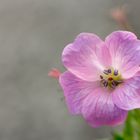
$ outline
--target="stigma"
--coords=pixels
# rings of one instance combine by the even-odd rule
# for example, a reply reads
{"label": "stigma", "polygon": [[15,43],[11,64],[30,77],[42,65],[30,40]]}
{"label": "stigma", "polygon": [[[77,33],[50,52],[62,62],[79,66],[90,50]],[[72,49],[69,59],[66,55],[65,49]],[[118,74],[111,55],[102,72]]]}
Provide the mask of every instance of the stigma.
{"label": "stigma", "polygon": [[109,68],[111,69],[108,69],[104,70],[102,74],[100,76],[101,81],[101,85],[104,87],[107,87],[113,89],[122,83],[123,81],[121,77],[121,75],[117,69]]}

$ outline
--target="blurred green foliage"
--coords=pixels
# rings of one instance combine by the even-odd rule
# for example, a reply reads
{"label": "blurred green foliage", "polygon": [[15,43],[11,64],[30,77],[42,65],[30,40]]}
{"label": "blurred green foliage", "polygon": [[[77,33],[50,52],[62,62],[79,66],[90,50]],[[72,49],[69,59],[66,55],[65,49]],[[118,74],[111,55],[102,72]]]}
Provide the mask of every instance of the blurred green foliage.
{"label": "blurred green foliage", "polygon": [[123,129],[121,133],[116,133],[116,131],[113,135],[113,140],[140,140],[140,110],[138,109],[134,110],[129,112],[129,113]]}

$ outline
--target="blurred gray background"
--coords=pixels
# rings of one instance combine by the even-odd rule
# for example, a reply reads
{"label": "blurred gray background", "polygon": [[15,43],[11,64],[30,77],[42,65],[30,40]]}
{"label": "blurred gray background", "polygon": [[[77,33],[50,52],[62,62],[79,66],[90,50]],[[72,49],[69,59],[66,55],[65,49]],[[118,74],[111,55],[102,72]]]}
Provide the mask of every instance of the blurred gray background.
{"label": "blurred gray background", "polygon": [[81,32],[92,32],[97,34],[103,38],[111,32],[121,28],[111,18],[109,15],[111,9],[115,7],[120,6],[125,3],[129,4],[130,13],[128,14],[130,22],[139,33],[140,28],[139,11],[140,0],[63,0],[0,0],[0,140],[98,140],[111,138],[111,133],[114,129],[110,127],[104,127],[93,129],[79,116],[72,116],[68,111],[63,98],[63,94],[57,80],[50,78],[47,74],[52,67],[58,68],[62,71],[65,71],[61,63],[61,53],[65,45],[69,43]]}

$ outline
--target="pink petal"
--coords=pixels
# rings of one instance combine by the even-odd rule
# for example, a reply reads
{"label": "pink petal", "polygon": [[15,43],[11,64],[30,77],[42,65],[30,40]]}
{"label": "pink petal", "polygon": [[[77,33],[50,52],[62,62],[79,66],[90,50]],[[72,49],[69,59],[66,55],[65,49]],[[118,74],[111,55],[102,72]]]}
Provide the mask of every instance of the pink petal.
{"label": "pink petal", "polygon": [[83,103],[82,113],[84,117],[91,126],[96,127],[103,125],[108,125],[112,126],[120,124],[124,122],[126,118],[127,114],[127,111],[125,111],[117,107],[113,102],[111,93],[109,93],[106,89],[102,89],[98,88],[99,89],[95,89],[92,93],[87,96]]}
{"label": "pink petal", "polygon": [[140,62],[139,63],[140,57],[140,41],[138,41],[136,36],[133,33],[125,31],[116,31],[111,34],[106,38],[105,42],[110,52],[110,53],[112,60],[112,66],[116,69],[118,69],[121,73],[123,78],[129,78],[135,75],[135,73],[139,70],[139,66]]}
{"label": "pink petal", "polygon": [[110,55],[108,50],[104,43],[100,38],[93,34],[87,33],[81,33],[72,44],[70,44],[67,46],[65,48],[62,55],[62,60],[63,62],[65,67],[71,72],[80,78],[84,80],[91,81],[95,81],[99,79],[99,74],[106,68],[104,67],[109,67],[111,63]]}
{"label": "pink petal", "polygon": [[125,80],[123,84],[116,88],[116,89],[113,93],[113,100],[116,105],[120,108],[124,109],[125,110],[131,110],[136,108],[140,108],[140,73],[137,73],[136,76],[132,77],[134,78],[127,79],[126,82]]}
{"label": "pink petal", "polygon": [[80,79],[75,76],[71,73],[70,72],[66,72],[64,73],[60,76],[59,81],[64,91],[64,95],[65,95],[66,102],[71,113],[75,114],[79,114],[81,113],[82,103],[86,96],[91,93],[91,91],[98,86],[99,86],[99,83],[95,82],[87,82]]}

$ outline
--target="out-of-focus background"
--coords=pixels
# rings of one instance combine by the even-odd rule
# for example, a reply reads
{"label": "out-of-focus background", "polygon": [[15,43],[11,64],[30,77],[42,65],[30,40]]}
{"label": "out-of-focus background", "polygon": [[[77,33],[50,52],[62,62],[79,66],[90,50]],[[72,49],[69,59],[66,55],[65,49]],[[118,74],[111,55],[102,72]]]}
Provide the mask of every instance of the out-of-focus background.
{"label": "out-of-focus background", "polygon": [[0,140],[101,140],[111,138],[111,134],[114,128],[108,127],[104,127],[93,129],[79,116],[72,116],[68,111],[63,98],[63,94],[57,80],[50,78],[47,74],[52,67],[58,68],[62,71],[65,71],[61,63],[61,53],[65,45],[73,41],[74,37],[81,32],[92,32],[97,34],[103,38],[111,32],[120,28],[110,16],[110,11],[112,8],[120,6],[126,3],[128,4],[129,10],[128,17],[132,26],[134,26],[138,33],[140,30],[139,10],[140,0],[70,0],[0,0]]}

